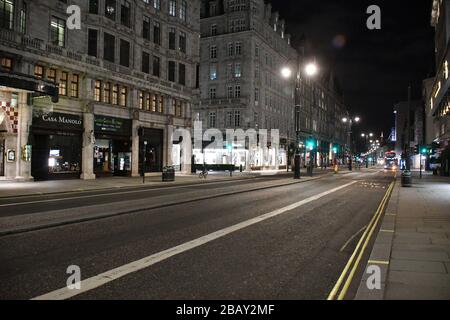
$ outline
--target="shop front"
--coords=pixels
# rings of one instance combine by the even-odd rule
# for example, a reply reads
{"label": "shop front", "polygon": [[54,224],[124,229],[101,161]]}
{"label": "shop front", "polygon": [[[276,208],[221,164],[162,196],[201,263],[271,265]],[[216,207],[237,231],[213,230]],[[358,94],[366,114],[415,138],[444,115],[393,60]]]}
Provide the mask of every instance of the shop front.
{"label": "shop front", "polygon": [[132,122],[131,120],[101,116],[95,116],[94,121],[94,133],[95,137],[94,150],[94,172],[97,177],[116,176],[131,176],[132,160],[132,144],[131,140],[132,134]]}
{"label": "shop front", "polygon": [[36,108],[33,112],[33,117],[30,138],[32,145],[31,173],[35,180],[49,180],[70,179],[79,178],[81,173],[81,155],[82,143],[83,121],[81,115],[77,115],[43,111]]}
{"label": "shop front", "polygon": [[139,150],[140,150],[139,157],[139,171],[141,174],[143,169],[146,174],[151,173],[157,173],[162,172],[163,162],[163,141],[164,131],[159,129],[144,128],[144,127],[140,129]]}

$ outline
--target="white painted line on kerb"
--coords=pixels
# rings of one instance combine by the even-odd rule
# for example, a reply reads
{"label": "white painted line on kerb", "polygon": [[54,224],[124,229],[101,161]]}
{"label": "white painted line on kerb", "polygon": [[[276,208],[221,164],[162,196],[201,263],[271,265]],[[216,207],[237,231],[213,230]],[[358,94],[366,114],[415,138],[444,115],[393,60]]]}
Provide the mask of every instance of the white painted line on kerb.
{"label": "white painted line on kerb", "polygon": [[111,282],[127,275],[141,270],[172,257],[208,243],[240,230],[280,215],[286,212],[291,211],[297,208],[357,183],[357,180],[341,186],[300,201],[290,205],[265,214],[237,224],[220,230],[164,251],[154,254],[130,263],[81,281],[81,290],[71,290],[65,287],[34,298],[31,300],[62,300],[71,298],[78,295],[89,291]]}

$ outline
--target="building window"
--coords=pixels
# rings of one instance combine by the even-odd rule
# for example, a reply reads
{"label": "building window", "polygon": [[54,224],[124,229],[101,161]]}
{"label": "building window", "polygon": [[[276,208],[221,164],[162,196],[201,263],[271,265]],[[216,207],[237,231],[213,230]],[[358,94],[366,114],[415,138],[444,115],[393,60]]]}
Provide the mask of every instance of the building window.
{"label": "building window", "polygon": [[105,0],[105,16],[110,19],[113,20],[117,19],[116,18],[116,0]]}
{"label": "building window", "polygon": [[145,110],[149,111],[150,110],[151,102],[151,95],[150,93],[146,93],[145,96]]}
{"label": "building window", "polygon": [[119,104],[119,87],[116,83],[114,86],[113,84],[112,99],[112,104],[117,105]]}
{"label": "building window", "polygon": [[211,3],[209,7],[209,16],[216,16],[217,12],[217,8],[216,4],[212,3]]}
{"label": "building window", "polygon": [[22,9],[20,10],[19,19],[19,24],[20,32],[24,34],[27,32],[27,4],[25,3],[22,4]]}
{"label": "building window", "polygon": [[142,72],[149,74],[150,72],[150,55],[148,53],[144,52],[142,52]]}
{"label": "building window", "polygon": [[233,127],[233,113],[232,111],[228,111],[226,117],[226,127],[231,128],[229,127]]}
{"label": "building window", "polygon": [[227,88],[227,98],[230,99],[234,97],[233,92],[233,86],[229,85]]}
{"label": "building window", "polygon": [[158,110],[156,110],[160,113],[164,113],[164,98],[161,94],[159,97]]}
{"label": "building window", "polygon": [[0,27],[4,29],[8,29],[11,30],[13,29],[14,21],[14,1],[8,0],[0,0]]}
{"label": "building window", "polygon": [[96,0],[89,0],[89,13],[92,14],[98,14],[98,2],[100,1]]}
{"label": "building window", "polygon": [[2,69],[8,71],[12,71],[12,59],[10,58],[3,57],[1,60],[1,65]]}
{"label": "building window", "polygon": [[210,88],[209,93],[209,98],[212,99],[216,99],[216,88]]}
{"label": "building window", "polygon": [[59,95],[63,96],[67,96],[68,80],[68,72],[63,71],[62,73],[61,71],[61,76],[59,82]]}
{"label": "building window", "polygon": [[240,42],[236,42],[235,47],[235,54],[237,55],[241,55],[241,51],[242,43]]}
{"label": "building window", "polygon": [[235,70],[234,75],[236,78],[240,78],[242,76],[241,63],[236,63],[235,66]]}
{"label": "building window", "polygon": [[176,32],[175,28],[171,27],[169,29],[169,49],[171,50],[175,50],[176,46]]}
{"label": "building window", "polygon": [[175,73],[176,65],[174,61],[169,61],[168,64],[168,80],[172,82],[175,82]]}
{"label": "building window", "polygon": [[104,33],[104,51],[103,58],[108,61],[114,63],[115,61],[115,38],[114,36],[107,33]]}
{"label": "building window", "polygon": [[72,75],[71,88],[71,97],[76,98],[80,97],[79,96],[79,76],[78,74],[74,74]]}
{"label": "building window", "polygon": [[216,36],[217,34],[217,24],[213,24],[211,27],[211,36]]}
{"label": "building window", "polygon": [[259,98],[260,94],[259,93],[259,88],[255,88],[255,93],[254,95],[255,103],[258,103],[259,102]]}
{"label": "building window", "polygon": [[175,17],[176,15],[176,0],[169,0],[169,15]]}
{"label": "building window", "polygon": [[51,19],[50,34],[51,32],[51,43],[56,46],[64,47],[65,45],[65,32],[66,24],[65,20],[58,18],[53,16]]}
{"label": "building window", "polygon": [[102,101],[101,97],[102,99],[101,93],[102,81],[98,80],[95,81],[94,96],[94,100],[98,102],[100,102]]}
{"label": "building window", "polygon": [[176,99],[172,99],[173,103],[173,107],[174,111],[176,117],[182,117],[182,103],[181,101]]}
{"label": "building window", "polygon": [[127,41],[121,39],[120,42],[120,63],[122,66],[129,67],[130,59],[130,43]]}
{"label": "building window", "polygon": [[98,53],[97,51],[98,37],[98,31],[93,29],[89,29],[88,32],[88,55],[92,56],[97,57]]}
{"label": "building window", "polygon": [[158,99],[157,95],[153,94],[150,96],[152,96],[151,105],[151,110],[152,112],[156,112],[157,110],[157,103]]}
{"label": "building window", "polygon": [[179,76],[178,78],[179,84],[184,85],[186,85],[186,66],[184,64],[180,63],[179,62],[179,67],[178,72],[179,70]]}
{"label": "building window", "polygon": [[216,126],[216,112],[210,112],[209,115],[209,124],[208,122],[209,128],[215,128]]}
{"label": "building window", "polygon": [[153,39],[155,44],[161,45],[161,27],[159,22],[154,22],[154,32]]}
{"label": "building window", "polygon": [[144,99],[145,93],[143,91],[139,91],[139,98],[138,96],[139,104],[139,108],[142,110],[146,109],[145,108],[145,104],[144,106],[145,101]]}
{"label": "building window", "polygon": [[259,57],[260,52],[259,47],[257,44],[255,47],[255,57]]}
{"label": "building window", "polygon": [[210,48],[210,58],[212,59],[216,59],[217,57],[217,46],[215,45],[211,45]]}
{"label": "building window", "polygon": [[153,76],[160,77],[160,58],[156,56],[153,56]]}
{"label": "building window", "polygon": [[151,25],[150,18],[146,16],[144,16],[143,19],[143,28],[142,35],[144,39],[149,40],[150,40],[150,32],[151,34],[150,27]]}
{"label": "building window", "polygon": [[179,49],[181,52],[186,53],[186,33],[182,32],[180,32],[179,37]]}
{"label": "building window", "polygon": [[235,88],[235,98],[240,98],[241,94],[241,89],[240,85],[236,85]]}
{"label": "building window", "polygon": [[40,65],[35,65],[34,70],[34,74],[36,78],[42,79],[44,75],[44,67]]}
{"label": "building window", "polygon": [[230,56],[230,57],[234,55],[234,47],[233,43],[229,43],[228,46],[228,56]]}
{"label": "building window", "polygon": [[53,83],[56,83],[56,69],[50,68],[47,71],[47,80]]}
{"label": "building window", "polygon": [[185,22],[187,21],[187,1],[183,0],[182,0],[180,10],[180,19]]}
{"label": "building window", "polygon": [[103,102],[109,104],[111,103],[111,83],[107,82],[104,83],[103,94]]}
{"label": "building window", "polygon": [[120,94],[120,106],[125,107],[127,106],[127,94],[128,92],[127,87],[121,87]]}
{"label": "building window", "polygon": [[235,127],[239,127],[241,126],[241,122],[240,111],[235,111],[234,114],[234,123]]}
{"label": "building window", "polygon": [[130,27],[130,3],[127,1],[122,0],[121,7],[121,24],[125,26]]}
{"label": "building window", "polygon": [[210,66],[210,80],[217,80],[217,65],[214,64]]}
{"label": "building window", "polygon": [[153,4],[155,9],[159,11],[160,9],[161,11],[161,0],[153,0]]}

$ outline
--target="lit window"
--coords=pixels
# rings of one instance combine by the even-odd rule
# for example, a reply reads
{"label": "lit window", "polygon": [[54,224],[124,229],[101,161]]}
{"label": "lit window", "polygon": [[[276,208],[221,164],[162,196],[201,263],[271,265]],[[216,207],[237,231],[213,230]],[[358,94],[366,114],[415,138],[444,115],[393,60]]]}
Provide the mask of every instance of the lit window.
{"label": "lit window", "polygon": [[101,93],[102,81],[98,80],[95,81],[94,96],[94,100],[98,102],[101,102]]}
{"label": "lit window", "polygon": [[72,75],[71,88],[71,97],[78,98],[79,94],[79,75],[75,74]]}
{"label": "lit window", "polygon": [[47,80],[54,83],[56,82],[56,69],[53,69],[51,68],[47,70]]}
{"label": "lit window", "polygon": [[2,58],[1,61],[1,65],[2,69],[6,70],[7,71],[11,71],[12,69],[12,59],[10,58]]}
{"label": "lit window", "polygon": [[127,106],[127,91],[128,91],[126,87],[122,87],[120,91],[120,106],[125,107]]}
{"label": "lit window", "polygon": [[217,66],[215,65],[211,65],[210,68],[210,80],[216,80],[217,78]]}
{"label": "lit window", "polygon": [[44,67],[40,65],[35,65],[34,72],[35,77],[40,78],[38,79],[42,79],[44,74]]}
{"label": "lit window", "polygon": [[105,82],[103,90],[103,102],[108,104],[111,103],[111,83],[107,82]]}
{"label": "lit window", "polygon": [[65,32],[66,24],[65,20],[58,18],[53,16],[51,19],[51,24],[50,28],[51,34],[51,43],[56,46],[64,47],[65,45]]}
{"label": "lit window", "polygon": [[61,75],[59,83],[59,95],[63,96],[67,96],[68,78],[68,72],[63,71],[62,73],[61,71]]}

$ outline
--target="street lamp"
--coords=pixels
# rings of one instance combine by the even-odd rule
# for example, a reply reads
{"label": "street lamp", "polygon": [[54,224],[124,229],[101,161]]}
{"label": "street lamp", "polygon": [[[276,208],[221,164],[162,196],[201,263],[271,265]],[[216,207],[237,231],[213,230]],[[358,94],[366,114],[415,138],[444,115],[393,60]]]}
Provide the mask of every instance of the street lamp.
{"label": "street lamp", "polygon": [[344,117],[342,118],[342,122],[346,124],[348,123],[349,125],[350,151],[349,170],[352,171],[352,160],[353,156],[352,147],[352,128],[354,123],[358,123],[362,120],[361,119],[359,116],[355,116],[353,117],[348,117],[350,118]]}
{"label": "street lamp", "polygon": [[[365,138],[365,146],[364,144],[365,151],[369,149],[369,145],[368,141],[369,137],[373,137],[373,133],[365,134],[367,133],[362,133],[361,136],[363,138]],[[368,159],[368,155],[366,154],[365,158],[366,158],[365,160],[366,164],[366,168],[368,168],[369,163]]]}
{"label": "street lamp", "polygon": [[[295,160],[295,170],[294,179],[301,179],[301,165],[300,134],[300,100],[299,93],[301,77],[301,69],[300,56],[298,56],[297,64],[298,68],[296,77],[294,101],[295,105],[295,125],[296,137]],[[304,66],[304,70],[307,77],[314,77],[318,72],[318,66],[314,63],[309,63]],[[281,71],[281,76],[286,79],[292,78],[292,69],[288,67],[284,67]]]}

